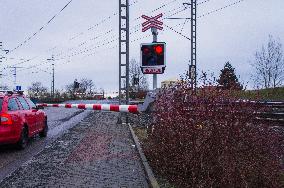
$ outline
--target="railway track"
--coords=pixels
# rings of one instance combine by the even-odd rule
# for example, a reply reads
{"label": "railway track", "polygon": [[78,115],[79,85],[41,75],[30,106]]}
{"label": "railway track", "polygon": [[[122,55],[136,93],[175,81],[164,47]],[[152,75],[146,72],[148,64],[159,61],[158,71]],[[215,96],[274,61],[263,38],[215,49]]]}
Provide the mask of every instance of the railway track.
{"label": "railway track", "polygon": [[269,110],[265,112],[259,113],[259,119],[266,121],[272,122],[273,123],[277,123],[277,125],[284,126],[284,102],[261,102],[261,105]]}

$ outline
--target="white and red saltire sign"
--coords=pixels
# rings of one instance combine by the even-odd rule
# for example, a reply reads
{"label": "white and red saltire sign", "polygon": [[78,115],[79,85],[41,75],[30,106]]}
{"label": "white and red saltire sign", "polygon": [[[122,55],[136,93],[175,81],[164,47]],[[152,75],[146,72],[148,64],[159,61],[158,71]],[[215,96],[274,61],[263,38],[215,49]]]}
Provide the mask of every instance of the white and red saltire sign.
{"label": "white and red saltire sign", "polygon": [[163,29],[162,24],[163,26],[163,22],[159,21],[158,19],[162,17],[163,15],[162,13],[158,15],[157,16],[151,17],[144,15],[142,15],[142,19],[143,18],[147,20],[143,23],[142,24],[142,32],[144,32],[151,28],[155,28],[161,30]]}

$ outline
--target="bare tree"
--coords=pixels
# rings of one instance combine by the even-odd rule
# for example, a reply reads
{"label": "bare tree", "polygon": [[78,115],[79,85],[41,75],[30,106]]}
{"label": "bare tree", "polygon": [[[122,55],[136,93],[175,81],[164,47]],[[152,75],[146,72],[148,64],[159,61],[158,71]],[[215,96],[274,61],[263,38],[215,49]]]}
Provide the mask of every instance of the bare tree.
{"label": "bare tree", "polygon": [[68,97],[74,98],[75,94],[75,88],[74,83],[71,83],[65,86],[65,88],[66,91],[65,92]]}
{"label": "bare tree", "polygon": [[92,94],[95,89],[95,85],[93,81],[94,80],[88,79],[84,79],[86,89],[89,94]]}
{"label": "bare tree", "polygon": [[149,84],[146,76],[142,73],[138,62],[134,59],[133,58],[130,62],[129,68],[130,86],[132,88],[137,90],[141,90],[145,91],[148,90],[149,86]]}
{"label": "bare tree", "polygon": [[28,88],[28,93],[30,97],[40,97],[44,96],[47,92],[47,88],[43,86],[41,82],[33,82],[31,86],[29,87]]}
{"label": "bare tree", "polygon": [[88,79],[84,78],[80,80],[80,85],[79,90],[84,93],[87,94],[92,95],[93,92],[95,88],[95,86],[94,82],[90,79]]}
{"label": "bare tree", "polygon": [[0,90],[8,90],[10,88],[6,85],[0,85]]}
{"label": "bare tree", "polygon": [[255,59],[252,65],[255,69],[255,70],[252,76],[254,80],[255,86],[265,88],[273,88],[281,86],[284,79],[284,62],[282,45],[279,40],[275,40],[270,34],[269,39],[267,46],[263,46],[259,52],[258,50],[255,54]]}
{"label": "bare tree", "polygon": [[92,96],[93,93],[95,89],[95,85],[93,81],[90,79],[89,79],[84,78],[79,81],[79,88],[75,89],[75,87],[74,83],[69,83],[71,84],[66,85],[65,89],[65,93],[70,97],[74,98],[76,92],[81,93],[84,97],[88,94]]}

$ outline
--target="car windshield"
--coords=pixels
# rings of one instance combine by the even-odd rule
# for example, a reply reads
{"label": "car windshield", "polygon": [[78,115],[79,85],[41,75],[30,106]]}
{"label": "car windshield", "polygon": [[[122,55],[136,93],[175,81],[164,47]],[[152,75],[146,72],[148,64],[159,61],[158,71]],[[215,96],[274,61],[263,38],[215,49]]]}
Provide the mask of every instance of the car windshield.
{"label": "car windshield", "polygon": [[2,111],[2,106],[3,98],[0,98],[0,111]]}

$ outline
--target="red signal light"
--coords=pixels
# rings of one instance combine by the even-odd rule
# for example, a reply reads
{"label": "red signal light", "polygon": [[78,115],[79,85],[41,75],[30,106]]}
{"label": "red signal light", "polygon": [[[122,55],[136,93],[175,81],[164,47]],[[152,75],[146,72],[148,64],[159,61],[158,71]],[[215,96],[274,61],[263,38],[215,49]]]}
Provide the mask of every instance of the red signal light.
{"label": "red signal light", "polygon": [[160,55],[161,54],[163,53],[163,47],[160,45],[156,45],[158,46],[154,46],[154,49],[156,53]]}

